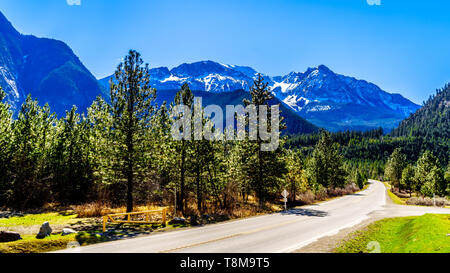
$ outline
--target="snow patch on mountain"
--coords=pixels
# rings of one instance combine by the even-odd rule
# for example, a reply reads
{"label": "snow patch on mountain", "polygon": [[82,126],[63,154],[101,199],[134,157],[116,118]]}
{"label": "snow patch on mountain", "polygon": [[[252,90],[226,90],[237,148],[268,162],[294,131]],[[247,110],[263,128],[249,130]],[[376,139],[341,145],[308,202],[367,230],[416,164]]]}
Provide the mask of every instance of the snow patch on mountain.
{"label": "snow patch on mountain", "polygon": [[13,97],[17,99],[20,97],[20,96],[16,81],[16,77],[6,68],[4,67],[0,67],[0,73],[2,78],[5,82],[9,88],[13,93]]}
{"label": "snow patch on mountain", "polygon": [[297,112],[302,110],[303,108],[304,107],[311,103],[311,101],[303,97],[299,97],[296,95],[289,95],[282,101],[292,109]]}
{"label": "snow patch on mountain", "polygon": [[332,107],[328,105],[317,105],[319,106],[315,106],[307,110],[307,112],[314,112],[329,111],[333,108]]}
{"label": "snow patch on mountain", "polygon": [[187,80],[187,78],[180,78],[176,76],[172,75],[169,76],[169,77],[161,81],[161,83],[172,82],[183,82]]}

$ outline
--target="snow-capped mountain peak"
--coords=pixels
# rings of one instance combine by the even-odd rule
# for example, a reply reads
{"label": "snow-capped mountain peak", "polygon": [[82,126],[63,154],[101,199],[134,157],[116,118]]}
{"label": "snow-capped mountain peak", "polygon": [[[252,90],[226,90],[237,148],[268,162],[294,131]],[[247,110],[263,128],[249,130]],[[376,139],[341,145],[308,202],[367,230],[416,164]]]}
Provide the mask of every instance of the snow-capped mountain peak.
{"label": "snow-capped mountain peak", "polygon": [[[378,127],[393,128],[397,123],[417,110],[420,107],[400,95],[387,93],[374,84],[365,81],[334,73],[331,69],[324,65],[320,65],[317,67],[309,68],[304,72],[292,72],[284,76],[271,77],[263,74],[264,79],[268,82],[274,95],[301,116],[311,120],[319,125],[333,130],[345,128],[357,129]],[[151,69],[151,85],[158,90],[177,90],[185,83],[189,84],[191,90],[218,93],[225,93],[240,90],[249,91],[258,73],[252,67],[223,64],[209,60],[192,63],[185,63],[170,70],[164,67]],[[345,127],[341,127],[342,120],[346,120]]]}

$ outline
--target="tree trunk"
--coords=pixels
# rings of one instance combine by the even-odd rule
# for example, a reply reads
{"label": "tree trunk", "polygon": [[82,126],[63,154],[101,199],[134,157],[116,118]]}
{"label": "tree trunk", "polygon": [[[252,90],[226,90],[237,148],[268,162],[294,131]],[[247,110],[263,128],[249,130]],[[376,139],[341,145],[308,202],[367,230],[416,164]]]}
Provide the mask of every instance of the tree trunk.
{"label": "tree trunk", "polygon": [[[130,153],[129,156],[128,160],[127,179],[127,211],[128,213],[133,212],[133,188],[134,184],[133,169],[133,165]],[[132,143],[130,143],[128,148],[131,152],[133,150],[133,146]]]}
{"label": "tree trunk", "polygon": [[263,207],[264,203],[263,190],[263,173],[262,158],[261,143],[259,140],[258,147],[258,159],[259,163],[258,182],[258,188],[259,194],[258,192],[259,197],[260,207]]}
{"label": "tree trunk", "polygon": [[296,186],[295,182],[293,182],[291,192],[291,200],[294,205],[295,205],[296,199]]}
{"label": "tree trunk", "polygon": [[201,172],[200,167],[201,166],[197,165],[196,176],[197,195],[197,208],[200,213],[202,213],[202,201],[201,184],[201,179],[200,174]]}
{"label": "tree trunk", "polygon": [[184,217],[185,213],[184,205],[185,193],[185,148],[185,140],[182,140],[182,146],[181,165],[181,170],[180,176],[181,174],[180,191],[180,199],[178,203],[179,208],[178,209]]}
{"label": "tree trunk", "polygon": [[[128,213],[133,212],[133,193],[134,179],[133,160],[134,152],[133,137],[133,133],[130,128],[130,130],[127,134],[127,164],[128,162],[127,171],[127,211]],[[131,116],[130,119],[131,121]]]}
{"label": "tree trunk", "polygon": [[133,177],[132,172],[129,171],[127,179],[127,211],[128,213],[133,212]]}

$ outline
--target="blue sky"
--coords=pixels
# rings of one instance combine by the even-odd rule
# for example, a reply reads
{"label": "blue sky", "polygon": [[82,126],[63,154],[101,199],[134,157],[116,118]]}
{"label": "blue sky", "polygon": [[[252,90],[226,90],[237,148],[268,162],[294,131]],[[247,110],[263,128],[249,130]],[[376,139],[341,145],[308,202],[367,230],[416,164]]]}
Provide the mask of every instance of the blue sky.
{"label": "blue sky", "polygon": [[373,82],[388,92],[402,94],[419,104],[450,80],[450,1],[378,0],[257,0],[198,1],[115,0],[0,0],[0,9],[20,32],[62,40],[68,44],[97,78],[111,74],[120,60],[130,48],[139,50],[151,67],[164,66],[173,67],[182,63],[203,60],[212,60],[227,64],[248,65],[263,73],[271,75],[283,75],[293,71],[303,71],[323,63],[336,72]]}

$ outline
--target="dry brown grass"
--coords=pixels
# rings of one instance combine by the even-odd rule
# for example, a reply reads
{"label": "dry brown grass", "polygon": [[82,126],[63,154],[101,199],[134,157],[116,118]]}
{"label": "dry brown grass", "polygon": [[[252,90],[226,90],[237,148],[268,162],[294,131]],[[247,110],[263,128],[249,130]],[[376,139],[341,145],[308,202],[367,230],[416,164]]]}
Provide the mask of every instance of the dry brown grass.
{"label": "dry brown grass", "polygon": [[188,204],[185,215],[189,219],[193,217],[197,219],[210,216],[216,221],[223,221],[231,219],[237,219],[244,218],[266,214],[268,213],[281,211],[283,209],[280,204],[268,202],[261,209],[257,198],[253,196],[247,196],[244,201],[241,196],[237,197],[236,195],[233,200],[229,200],[227,203],[226,208],[221,208],[216,202],[212,200],[205,202],[202,215],[198,212],[197,207],[196,200],[190,199],[190,202],[186,203]]}
{"label": "dry brown grass", "polygon": [[278,205],[279,204],[268,203],[266,204],[264,209],[261,209],[258,204],[247,203],[240,206],[237,206],[235,209],[232,213],[232,217],[235,218],[243,218],[260,215],[263,214],[270,212],[277,212],[283,210],[282,206]]}
{"label": "dry brown grass", "polygon": [[330,189],[328,190],[328,194],[329,198],[338,197],[346,195],[352,194],[360,190],[355,184],[350,184],[348,185],[347,185],[343,188],[338,188]]}
{"label": "dry brown grass", "polygon": [[309,205],[313,204],[318,201],[324,201],[332,198],[339,197],[347,195],[352,194],[360,190],[355,184],[350,184],[342,188],[327,189],[321,188],[318,192],[314,193],[312,191],[308,191],[299,195],[299,199],[302,204]]}
{"label": "dry brown grass", "polygon": [[[101,217],[109,214],[126,213],[126,206],[121,207],[113,208],[106,203],[102,202],[94,202],[92,203],[88,203],[86,204],[73,206],[72,208],[74,212],[78,218],[88,218]],[[134,212],[140,212],[156,210],[161,209],[161,207],[154,205],[146,205],[144,206],[138,206],[134,207]]]}
{"label": "dry brown grass", "polygon": [[392,188],[391,191],[393,193],[397,196],[401,198],[409,198],[411,197],[410,193],[407,192],[402,190],[403,191],[399,191],[399,189],[397,188]]}
{"label": "dry brown grass", "polygon": [[[433,198],[423,197],[411,197],[413,198],[409,198],[406,202],[408,205],[427,206],[433,206],[434,204]],[[441,207],[450,206],[450,200],[449,200],[446,198],[440,197],[436,197],[436,206]]]}
{"label": "dry brown grass", "polygon": [[[203,214],[220,216],[221,215],[231,218],[244,218],[259,215],[270,212],[275,212],[283,210],[282,203],[267,203],[264,208],[260,208],[256,198],[253,196],[248,196],[247,202],[237,201],[229,202],[228,208],[219,210],[214,202],[206,202]],[[94,202],[81,205],[73,206],[71,207],[78,218],[88,218],[101,217],[109,214],[126,213],[126,206],[113,208],[109,204],[102,202]],[[332,198],[351,194],[359,190],[357,186],[353,184],[345,186],[345,188],[327,189],[322,189],[315,193],[308,191],[298,195],[298,200],[303,204],[308,205],[313,204],[318,201],[324,201]],[[194,200],[189,199],[187,204],[189,204],[186,211],[186,215],[196,215],[200,218],[200,215],[197,210],[197,206]],[[141,212],[161,209],[162,207],[150,204],[151,205],[137,206],[134,208],[134,212]],[[173,211],[169,210],[169,215],[173,215]]]}
{"label": "dry brown grass", "polygon": [[315,194],[311,191],[307,191],[307,192],[300,194],[299,197],[300,202],[307,205],[313,204],[315,201]]}

